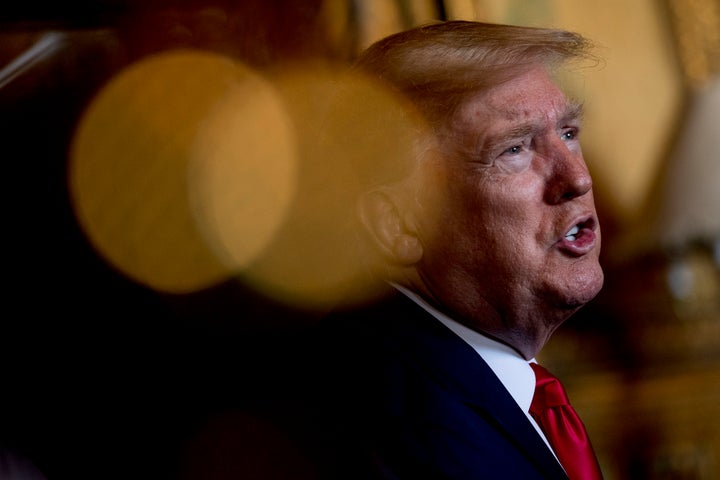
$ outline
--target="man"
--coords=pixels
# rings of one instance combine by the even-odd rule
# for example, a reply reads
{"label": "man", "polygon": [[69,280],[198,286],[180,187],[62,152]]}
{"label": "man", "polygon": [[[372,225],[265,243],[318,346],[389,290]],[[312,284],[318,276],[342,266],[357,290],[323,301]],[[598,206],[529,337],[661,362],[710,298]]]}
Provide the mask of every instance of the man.
{"label": "man", "polygon": [[417,107],[433,135],[399,181],[370,185],[358,200],[358,211],[368,242],[381,260],[379,271],[394,293],[371,305],[329,317],[319,346],[324,364],[316,367],[331,376],[322,377],[318,428],[328,427],[332,433],[322,454],[337,458],[328,475],[335,478],[385,478],[524,479],[601,478],[596,464],[585,473],[561,455],[563,449],[529,412],[535,389],[534,359],[560,324],[597,294],[604,280],[599,261],[600,231],[593,199],[591,179],[580,148],[581,106],[564,95],[553,78],[556,68],[571,58],[587,58],[588,43],[578,35],[562,31],[453,21],[420,27],[379,40],[359,58],[357,69],[387,84]]}

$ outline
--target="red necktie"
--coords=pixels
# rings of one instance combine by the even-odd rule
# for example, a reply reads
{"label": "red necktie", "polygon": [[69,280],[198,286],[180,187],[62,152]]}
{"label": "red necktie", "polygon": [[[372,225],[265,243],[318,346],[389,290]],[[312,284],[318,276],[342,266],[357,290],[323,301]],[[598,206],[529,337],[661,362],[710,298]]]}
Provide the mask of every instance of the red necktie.
{"label": "red necktie", "polygon": [[530,363],[536,375],[536,387],[530,410],[531,415],[538,423],[548,439],[560,462],[571,480],[602,480],[602,474],[582,421],[570,404],[567,396],[559,380],[544,368],[534,363]]}

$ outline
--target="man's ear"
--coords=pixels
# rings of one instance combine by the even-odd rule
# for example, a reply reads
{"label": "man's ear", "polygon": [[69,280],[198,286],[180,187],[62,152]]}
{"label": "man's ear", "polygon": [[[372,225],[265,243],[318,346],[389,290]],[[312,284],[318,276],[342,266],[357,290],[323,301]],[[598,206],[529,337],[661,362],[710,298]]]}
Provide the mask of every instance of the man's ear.
{"label": "man's ear", "polygon": [[391,192],[380,190],[375,190],[361,195],[358,204],[360,219],[379,251],[388,259],[405,266],[413,265],[421,259],[423,254],[423,248],[415,230],[407,224],[406,214],[398,203],[396,195]]}

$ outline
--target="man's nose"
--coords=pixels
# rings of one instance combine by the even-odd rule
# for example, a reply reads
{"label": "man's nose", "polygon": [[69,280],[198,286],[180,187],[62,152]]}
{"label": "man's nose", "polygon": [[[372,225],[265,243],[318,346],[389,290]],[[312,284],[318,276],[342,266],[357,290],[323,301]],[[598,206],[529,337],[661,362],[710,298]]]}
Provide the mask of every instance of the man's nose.
{"label": "man's nose", "polygon": [[575,152],[570,151],[562,141],[553,145],[550,160],[551,167],[548,174],[546,193],[546,201],[551,204],[557,204],[565,202],[584,195],[592,190],[592,179],[585,163],[582,155],[579,151]]}

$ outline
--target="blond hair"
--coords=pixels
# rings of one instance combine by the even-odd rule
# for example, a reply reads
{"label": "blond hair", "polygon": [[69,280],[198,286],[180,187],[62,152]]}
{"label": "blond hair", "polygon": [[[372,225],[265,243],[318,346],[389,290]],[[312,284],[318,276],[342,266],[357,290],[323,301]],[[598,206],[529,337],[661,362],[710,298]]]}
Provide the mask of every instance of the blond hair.
{"label": "blond hair", "polygon": [[571,59],[593,59],[590,42],[579,34],[564,30],[485,23],[459,20],[424,25],[386,37],[369,46],[356,61],[355,67],[379,79],[408,98],[424,115],[431,126],[437,128],[448,120],[467,96],[496,86],[530,66],[541,64],[553,69]]}

